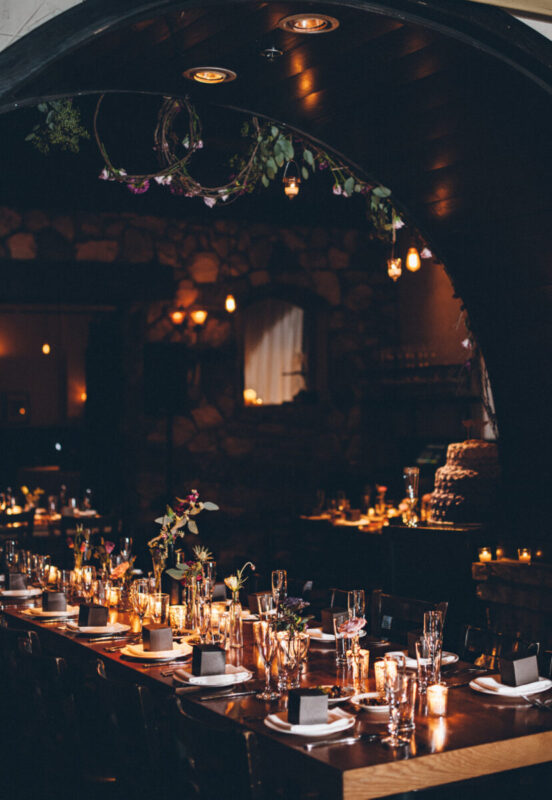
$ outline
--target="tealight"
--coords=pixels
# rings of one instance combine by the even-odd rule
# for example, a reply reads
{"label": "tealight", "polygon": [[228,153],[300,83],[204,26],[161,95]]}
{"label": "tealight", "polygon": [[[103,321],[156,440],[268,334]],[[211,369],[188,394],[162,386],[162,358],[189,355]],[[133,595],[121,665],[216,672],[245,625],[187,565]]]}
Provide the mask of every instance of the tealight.
{"label": "tealight", "polygon": [[379,659],[374,663],[374,667],[375,681],[376,692],[381,695],[385,693],[385,663],[383,659]]}
{"label": "tealight", "polygon": [[488,562],[492,561],[492,553],[489,547],[480,547],[478,551],[479,555],[479,562]]}
{"label": "tealight", "polygon": [[435,684],[427,687],[427,696],[428,712],[430,716],[439,717],[446,716],[447,711],[448,693],[448,688],[441,684]]}
{"label": "tealight", "polygon": [[527,548],[518,548],[518,558],[519,562],[527,564],[531,564],[531,558],[532,554],[531,549]]}

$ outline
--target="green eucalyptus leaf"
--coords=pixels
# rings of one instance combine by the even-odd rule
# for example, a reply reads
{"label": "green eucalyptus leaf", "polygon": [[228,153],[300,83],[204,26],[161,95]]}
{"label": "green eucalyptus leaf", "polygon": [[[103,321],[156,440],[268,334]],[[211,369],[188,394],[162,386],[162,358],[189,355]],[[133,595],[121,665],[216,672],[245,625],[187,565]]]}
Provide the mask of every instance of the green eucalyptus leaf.
{"label": "green eucalyptus leaf", "polygon": [[277,166],[281,168],[283,166],[284,162],[284,156],[282,152],[278,152],[280,153],[276,154],[275,159]]}
{"label": "green eucalyptus leaf", "polygon": [[303,157],[306,162],[311,166],[315,165],[314,164],[314,159],[313,155],[311,151],[307,149],[306,148],[303,152]]}
{"label": "green eucalyptus leaf", "polygon": [[273,171],[275,172],[277,168],[274,158],[270,157],[266,160],[266,165],[268,169]]}
{"label": "green eucalyptus leaf", "polygon": [[269,167],[268,166],[266,173],[266,174],[269,179],[269,180],[273,180],[275,176],[276,173],[275,170],[274,170]]}
{"label": "green eucalyptus leaf", "polygon": [[206,510],[210,511],[214,511],[219,510],[219,506],[211,501],[207,501],[203,503],[203,508]]}
{"label": "green eucalyptus leaf", "polygon": [[355,183],[354,188],[354,192],[359,193],[361,190],[361,185],[357,183]]}
{"label": "green eucalyptus leaf", "polygon": [[48,111],[48,107],[47,103],[42,103],[38,104],[38,109],[40,112],[45,113]]}
{"label": "green eucalyptus leaf", "polygon": [[188,531],[193,534],[198,534],[199,532],[197,525],[194,520],[189,520],[188,523]]}
{"label": "green eucalyptus leaf", "polygon": [[309,173],[306,167],[302,165],[301,170],[301,174],[303,178],[303,179],[307,180],[309,176]]}
{"label": "green eucalyptus leaf", "polygon": [[269,186],[269,181],[265,174],[264,173],[261,177],[261,181],[263,186],[266,188]]}
{"label": "green eucalyptus leaf", "polygon": [[182,580],[186,573],[186,570],[180,570],[175,568],[171,568],[166,570],[166,574],[170,576],[172,578],[178,581]]}
{"label": "green eucalyptus leaf", "polygon": [[378,186],[373,189],[373,194],[380,198],[385,198],[390,196],[391,194],[391,190],[383,186]]}
{"label": "green eucalyptus leaf", "polygon": [[354,185],[355,183],[354,178],[350,177],[348,177],[345,182],[343,187],[346,194],[350,195],[353,193],[354,189]]}
{"label": "green eucalyptus leaf", "polygon": [[272,125],[270,131],[272,136],[276,139],[279,135],[280,131],[279,130],[276,126]]}

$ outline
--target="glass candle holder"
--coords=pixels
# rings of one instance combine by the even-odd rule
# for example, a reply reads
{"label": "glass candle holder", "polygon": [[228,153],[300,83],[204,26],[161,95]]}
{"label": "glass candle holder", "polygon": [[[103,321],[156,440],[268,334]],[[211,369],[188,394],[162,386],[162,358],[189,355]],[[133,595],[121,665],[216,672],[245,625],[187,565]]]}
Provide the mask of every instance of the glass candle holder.
{"label": "glass candle holder", "polygon": [[518,548],[518,558],[519,562],[527,564],[531,564],[532,551],[528,548]]}
{"label": "glass candle holder", "polygon": [[495,553],[496,557],[496,560],[501,560],[505,558],[505,549],[503,545],[498,545],[497,544]]}
{"label": "glass candle holder", "polygon": [[492,561],[492,553],[490,547],[478,547],[479,561],[482,562],[488,562]]}
{"label": "glass candle holder", "polygon": [[385,692],[385,663],[383,658],[380,658],[375,661],[374,665],[375,685],[375,690],[379,695],[383,695]]}
{"label": "glass candle holder", "polygon": [[[173,605],[175,606],[170,606],[169,611],[170,624],[174,633],[178,635],[185,633],[186,627],[186,605]],[[218,616],[217,618],[217,625],[218,623]]]}
{"label": "glass candle holder", "polygon": [[447,715],[448,695],[448,687],[441,684],[435,684],[427,687],[427,695],[428,715],[434,717],[443,717]]}

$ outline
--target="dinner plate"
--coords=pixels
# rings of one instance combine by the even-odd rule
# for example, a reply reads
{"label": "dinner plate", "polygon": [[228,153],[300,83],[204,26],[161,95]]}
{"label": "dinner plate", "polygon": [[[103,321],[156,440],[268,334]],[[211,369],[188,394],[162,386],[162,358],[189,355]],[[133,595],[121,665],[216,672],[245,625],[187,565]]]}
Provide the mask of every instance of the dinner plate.
{"label": "dinner plate", "polygon": [[65,611],[57,610],[59,611],[46,611],[40,608],[30,608],[26,609],[21,613],[40,618],[52,618],[73,616],[79,613],[79,606],[72,606],[68,605]]}
{"label": "dinner plate", "polygon": [[[329,634],[322,632],[322,628],[308,628],[307,632],[311,638],[323,641],[332,642],[336,640],[334,634]],[[366,631],[361,631],[359,635],[360,639],[366,635]]]}
{"label": "dinner plate", "polygon": [[[453,652],[443,651],[441,658],[441,667],[453,664],[459,661],[459,656]],[[386,654],[393,655],[405,655],[405,665],[407,669],[417,669],[417,660],[410,657],[403,651],[390,651]]]}
{"label": "dinner plate", "polygon": [[469,685],[474,691],[499,698],[518,698],[524,695],[531,695],[540,693],[549,690],[552,686],[552,681],[543,677],[539,677],[538,681],[516,687],[503,684],[498,680],[499,676],[482,676],[471,681]]}
{"label": "dinner plate", "polygon": [[67,628],[82,634],[91,635],[113,635],[126,632],[130,630],[130,625],[119,623],[114,623],[103,626],[79,626],[77,622],[69,621],[67,624]]}
{"label": "dinner plate", "polygon": [[[328,693],[328,705],[331,706],[337,705],[346,701],[352,698],[355,692],[354,688],[349,686],[338,687],[341,693],[339,697],[331,697]],[[334,688],[335,684],[330,684],[326,685],[319,685],[313,688],[324,691],[325,690],[330,690]]]}
{"label": "dinner plate", "polygon": [[144,650],[143,644],[140,643],[128,644],[120,651],[123,655],[142,660],[175,660],[189,655],[192,651],[192,647],[186,643],[179,644],[175,642],[172,650],[168,650],[150,651]]}
{"label": "dinner plate", "polygon": [[362,700],[369,700],[378,697],[378,692],[368,692],[355,695],[351,698],[351,702],[357,705],[363,712],[367,712],[372,714],[381,715],[387,718],[389,711],[389,705],[367,705],[363,704]]}
{"label": "dinner plate", "polygon": [[346,730],[354,725],[355,721],[355,717],[345,712],[341,709],[332,709],[328,711],[328,723],[323,724],[305,725],[296,725],[290,724],[287,720],[287,711],[285,710],[269,715],[264,719],[264,724],[271,729],[279,733],[303,736],[313,736],[315,737],[334,734]]}
{"label": "dinner plate", "polygon": [[243,667],[227,664],[225,670],[224,674],[204,676],[193,676],[190,671],[184,669],[180,669],[172,675],[177,681],[186,685],[195,685],[213,688],[230,686],[248,681],[252,676],[251,672]]}
{"label": "dinner plate", "polygon": [[31,589],[15,590],[4,590],[0,592],[1,597],[10,597],[22,599],[33,597],[43,594],[43,590],[39,588],[29,588]]}

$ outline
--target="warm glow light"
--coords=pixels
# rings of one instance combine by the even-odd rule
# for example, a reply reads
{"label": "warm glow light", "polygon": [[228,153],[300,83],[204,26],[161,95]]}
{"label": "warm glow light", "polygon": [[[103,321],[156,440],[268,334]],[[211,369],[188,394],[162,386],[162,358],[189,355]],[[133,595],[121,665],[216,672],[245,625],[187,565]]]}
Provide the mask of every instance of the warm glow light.
{"label": "warm glow light", "polygon": [[212,85],[231,81],[236,78],[236,73],[226,68],[220,67],[214,67],[202,66],[189,69],[183,73],[186,78],[200,83]]}
{"label": "warm glow light", "polygon": [[394,281],[395,281],[401,276],[402,272],[402,262],[401,258],[391,258],[387,260],[388,273],[389,277]]}
{"label": "warm glow light", "polygon": [[294,176],[289,177],[283,179],[284,185],[284,191],[287,197],[292,198],[296,197],[299,192],[299,184],[300,182],[298,178]]}
{"label": "warm glow light", "polygon": [[26,411],[25,407],[20,407],[19,409],[19,413],[21,416],[25,416],[27,412]]}
{"label": "warm glow light", "polygon": [[335,18],[324,14],[310,13],[304,14],[296,14],[288,16],[283,19],[278,23],[278,27],[291,32],[302,34],[315,34],[329,32],[336,29],[339,25],[339,21]]}
{"label": "warm glow light", "polygon": [[406,259],[406,267],[410,272],[415,272],[420,269],[421,264],[421,260],[418,251],[415,247],[410,247],[407,252]]}
{"label": "warm glow light", "polygon": [[80,399],[83,403],[84,402],[87,400],[87,395],[86,391],[82,391],[80,395]]}
{"label": "warm glow light", "polygon": [[244,389],[243,396],[245,405],[255,405],[257,400],[257,392],[253,389]]}
{"label": "warm glow light", "polygon": [[479,550],[479,562],[488,562],[492,561],[492,553],[489,547],[480,547]]}
{"label": "warm glow light", "polygon": [[225,303],[225,308],[228,313],[232,313],[236,311],[237,305],[236,306],[236,301],[233,295],[229,294],[226,298]]}
{"label": "warm glow light", "polygon": [[47,355],[50,354],[51,350],[51,346],[47,343],[44,343],[42,346],[42,350],[43,354]]}
{"label": "warm glow light", "polygon": [[518,559],[520,563],[530,564],[531,562],[532,551],[528,548],[518,548]]}
{"label": "warm glow light", "polygon": [[208,312],[204,310],[195,310],[190,313],[190,317],[195,325],[203,325],[205,322],[208,315]]}
{"label": "warm glow light", "polygon": [[177,309],[170,312],[170,317],[174,325],[180,325],[184,322],[185,316],[185,312],[181,309]]}

